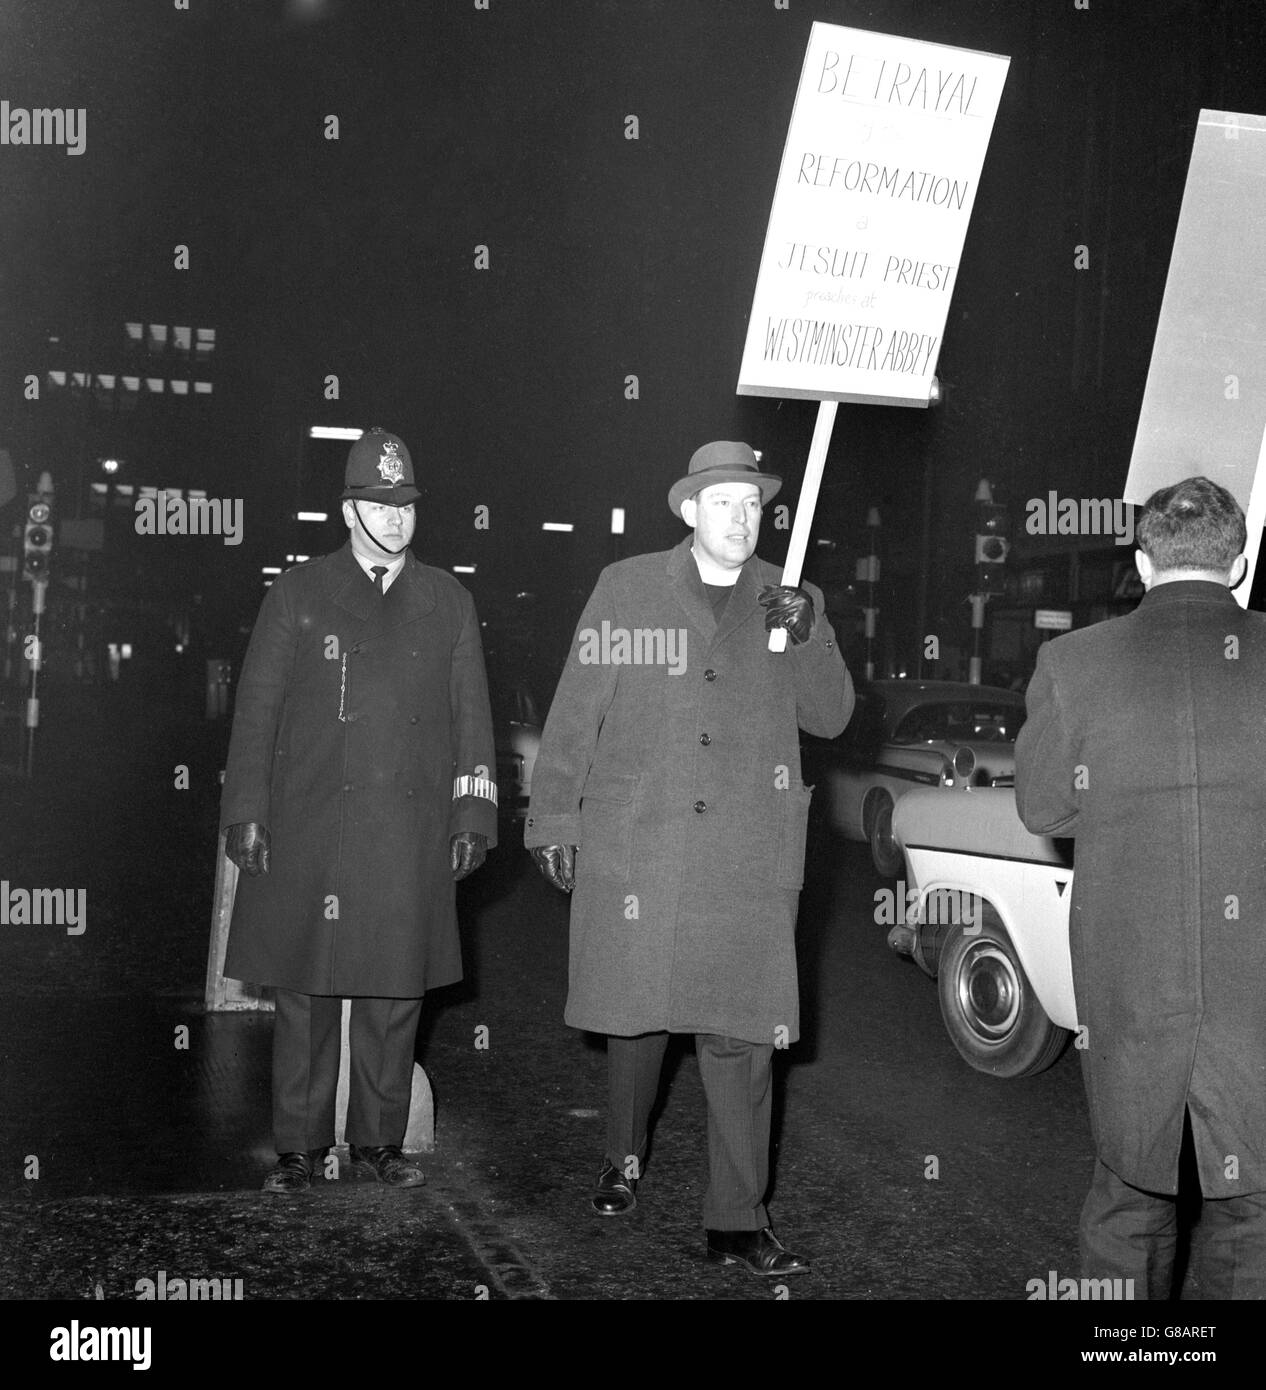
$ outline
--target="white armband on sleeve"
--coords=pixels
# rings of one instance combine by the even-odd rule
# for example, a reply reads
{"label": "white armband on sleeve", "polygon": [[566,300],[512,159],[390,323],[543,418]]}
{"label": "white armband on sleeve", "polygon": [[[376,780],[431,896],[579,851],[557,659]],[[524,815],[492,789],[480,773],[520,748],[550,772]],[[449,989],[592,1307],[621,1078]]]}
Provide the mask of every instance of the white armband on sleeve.
{"label": "white armband on sleeve", "polygon": [[453,800],[466,796],[478,796],[490,799],[495,806],[498,801],[497,788],[495,782],[488,778],[466,775],[455,778],[453,786]]}

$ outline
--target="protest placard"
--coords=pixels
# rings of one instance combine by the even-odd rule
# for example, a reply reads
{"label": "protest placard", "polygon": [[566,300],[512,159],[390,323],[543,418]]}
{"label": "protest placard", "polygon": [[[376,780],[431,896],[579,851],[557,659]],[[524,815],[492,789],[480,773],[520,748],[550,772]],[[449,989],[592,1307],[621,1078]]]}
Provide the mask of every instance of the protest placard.
{"label": "protest placard", "polygon": [[1249,568],[1235,594],[1242,607],[1247,606],[1266,516],[1266,386],[1260,368],[1266,348],[1266,279],[1257,250],[1266,221],[1266,116],[1201,110],[1197,127],[1123,500],[1140,505],[1156,490],[1200,473],[1228,489],[1247,513]]}
{"label": "protest placard", "polygon": [[926,407],[978,182],[1010,58],[815,22],[809,40],[769,220],[739,377],[738,393]]}
{"label": "protest placard", "polygon": [[[818,399],[819,409],[783,574],[783,584],[798,586],[838,401],[923,407],[928,404],[965,235],[1010,58],[817,22],[812,26],[769,219],[737,388],[739,394]],[[776,628],[770,636],[771,651],[785,648],[786,632]]]}

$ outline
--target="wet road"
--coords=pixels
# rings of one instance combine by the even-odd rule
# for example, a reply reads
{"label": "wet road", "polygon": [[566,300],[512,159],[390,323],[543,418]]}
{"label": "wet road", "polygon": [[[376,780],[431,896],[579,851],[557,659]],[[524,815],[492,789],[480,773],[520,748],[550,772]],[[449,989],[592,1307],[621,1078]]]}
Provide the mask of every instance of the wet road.
{"label": "wet road", "polygon": [[[271,1155],[268,1112],[269,1016],[205,1015],[201,1003],[211,903],[219,746],[201,726],[147,711],[83,712],[45,753],[44,776],[34,787],[7,781],[0,876],[15,884],[85,886],[88,929],[77,937],[46,927],[5,927],[0,938],[3,1182],[0,1197],[0,1293],[7,1297],[125,1297],[155,1272],[242,1279],[246,1298],[770,1299],[775,1291],[744,1272],[703,1261],[700,1210],[705,1174],[704,1100],[689,1039],[671,1048],[637,1211],[618,1221],[591,1216],[585,1198],[603,1151],[604,1044],[563,1026],[567,901],[539,878],[521,844],[510,838],[460,891],[467,980],[428,998],[418,1049],[435,1091],[437,1144],[426,1189],[402,1195],[344,1180],[319,1183],[298,1203],[263,1197],[257,1187]],[[792,1299],[1024,1299],[1027,1280],[1076,1272],[1076,1218],[1091,1170],[1090,1136],[1074,1052],[1039,1077],[999,1082],[968,1069],[943,1033],[933,982],[890,953],[874,916],[875,877],[865,849],[814,837],[799,925],[804,1037],[777,1060],[776,1147],[771,1216],[783,1241],[813,1258],[813,1274],[789,1284]],[[174,790],[172,767],[190,766],[190,790]]]}

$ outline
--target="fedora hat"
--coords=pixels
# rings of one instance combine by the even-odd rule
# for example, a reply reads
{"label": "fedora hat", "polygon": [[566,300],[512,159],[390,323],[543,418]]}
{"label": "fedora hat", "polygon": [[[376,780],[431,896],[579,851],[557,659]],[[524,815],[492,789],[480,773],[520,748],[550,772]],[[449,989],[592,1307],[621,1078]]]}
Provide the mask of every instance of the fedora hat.
{"label": "fedora hat", "polygon": [[348,455],[342,499],[375,501],[390,506],[406,506],[421,495],[415,484],[412,462],[407,448],[399,437],[378,427],[373,427],[364,433],[352,446]]}
{"label": "fedora hat", "polygon": [[668,493],[668,503],[671,511],[680,518],[682,502],[703,489],[715,484],[737,482],[755,484],[760,490],[762,506],[768,503],[778,492],[782,484],[781,477],[760,471],[754,451],[746,442],[714,441],[699,447],[691,457],[687,475],[673,484]]}

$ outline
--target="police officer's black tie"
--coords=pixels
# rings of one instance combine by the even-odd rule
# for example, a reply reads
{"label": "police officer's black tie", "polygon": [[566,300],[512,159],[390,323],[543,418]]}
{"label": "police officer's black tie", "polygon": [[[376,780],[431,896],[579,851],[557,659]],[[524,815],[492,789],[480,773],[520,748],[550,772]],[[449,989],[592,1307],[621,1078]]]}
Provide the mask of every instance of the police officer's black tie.
{"label": "police officer's black tie", "polygon": [[371,569],[374,584],[380,596],[385,595],[384,578],[388,568],[384,566],[372,566]]}

